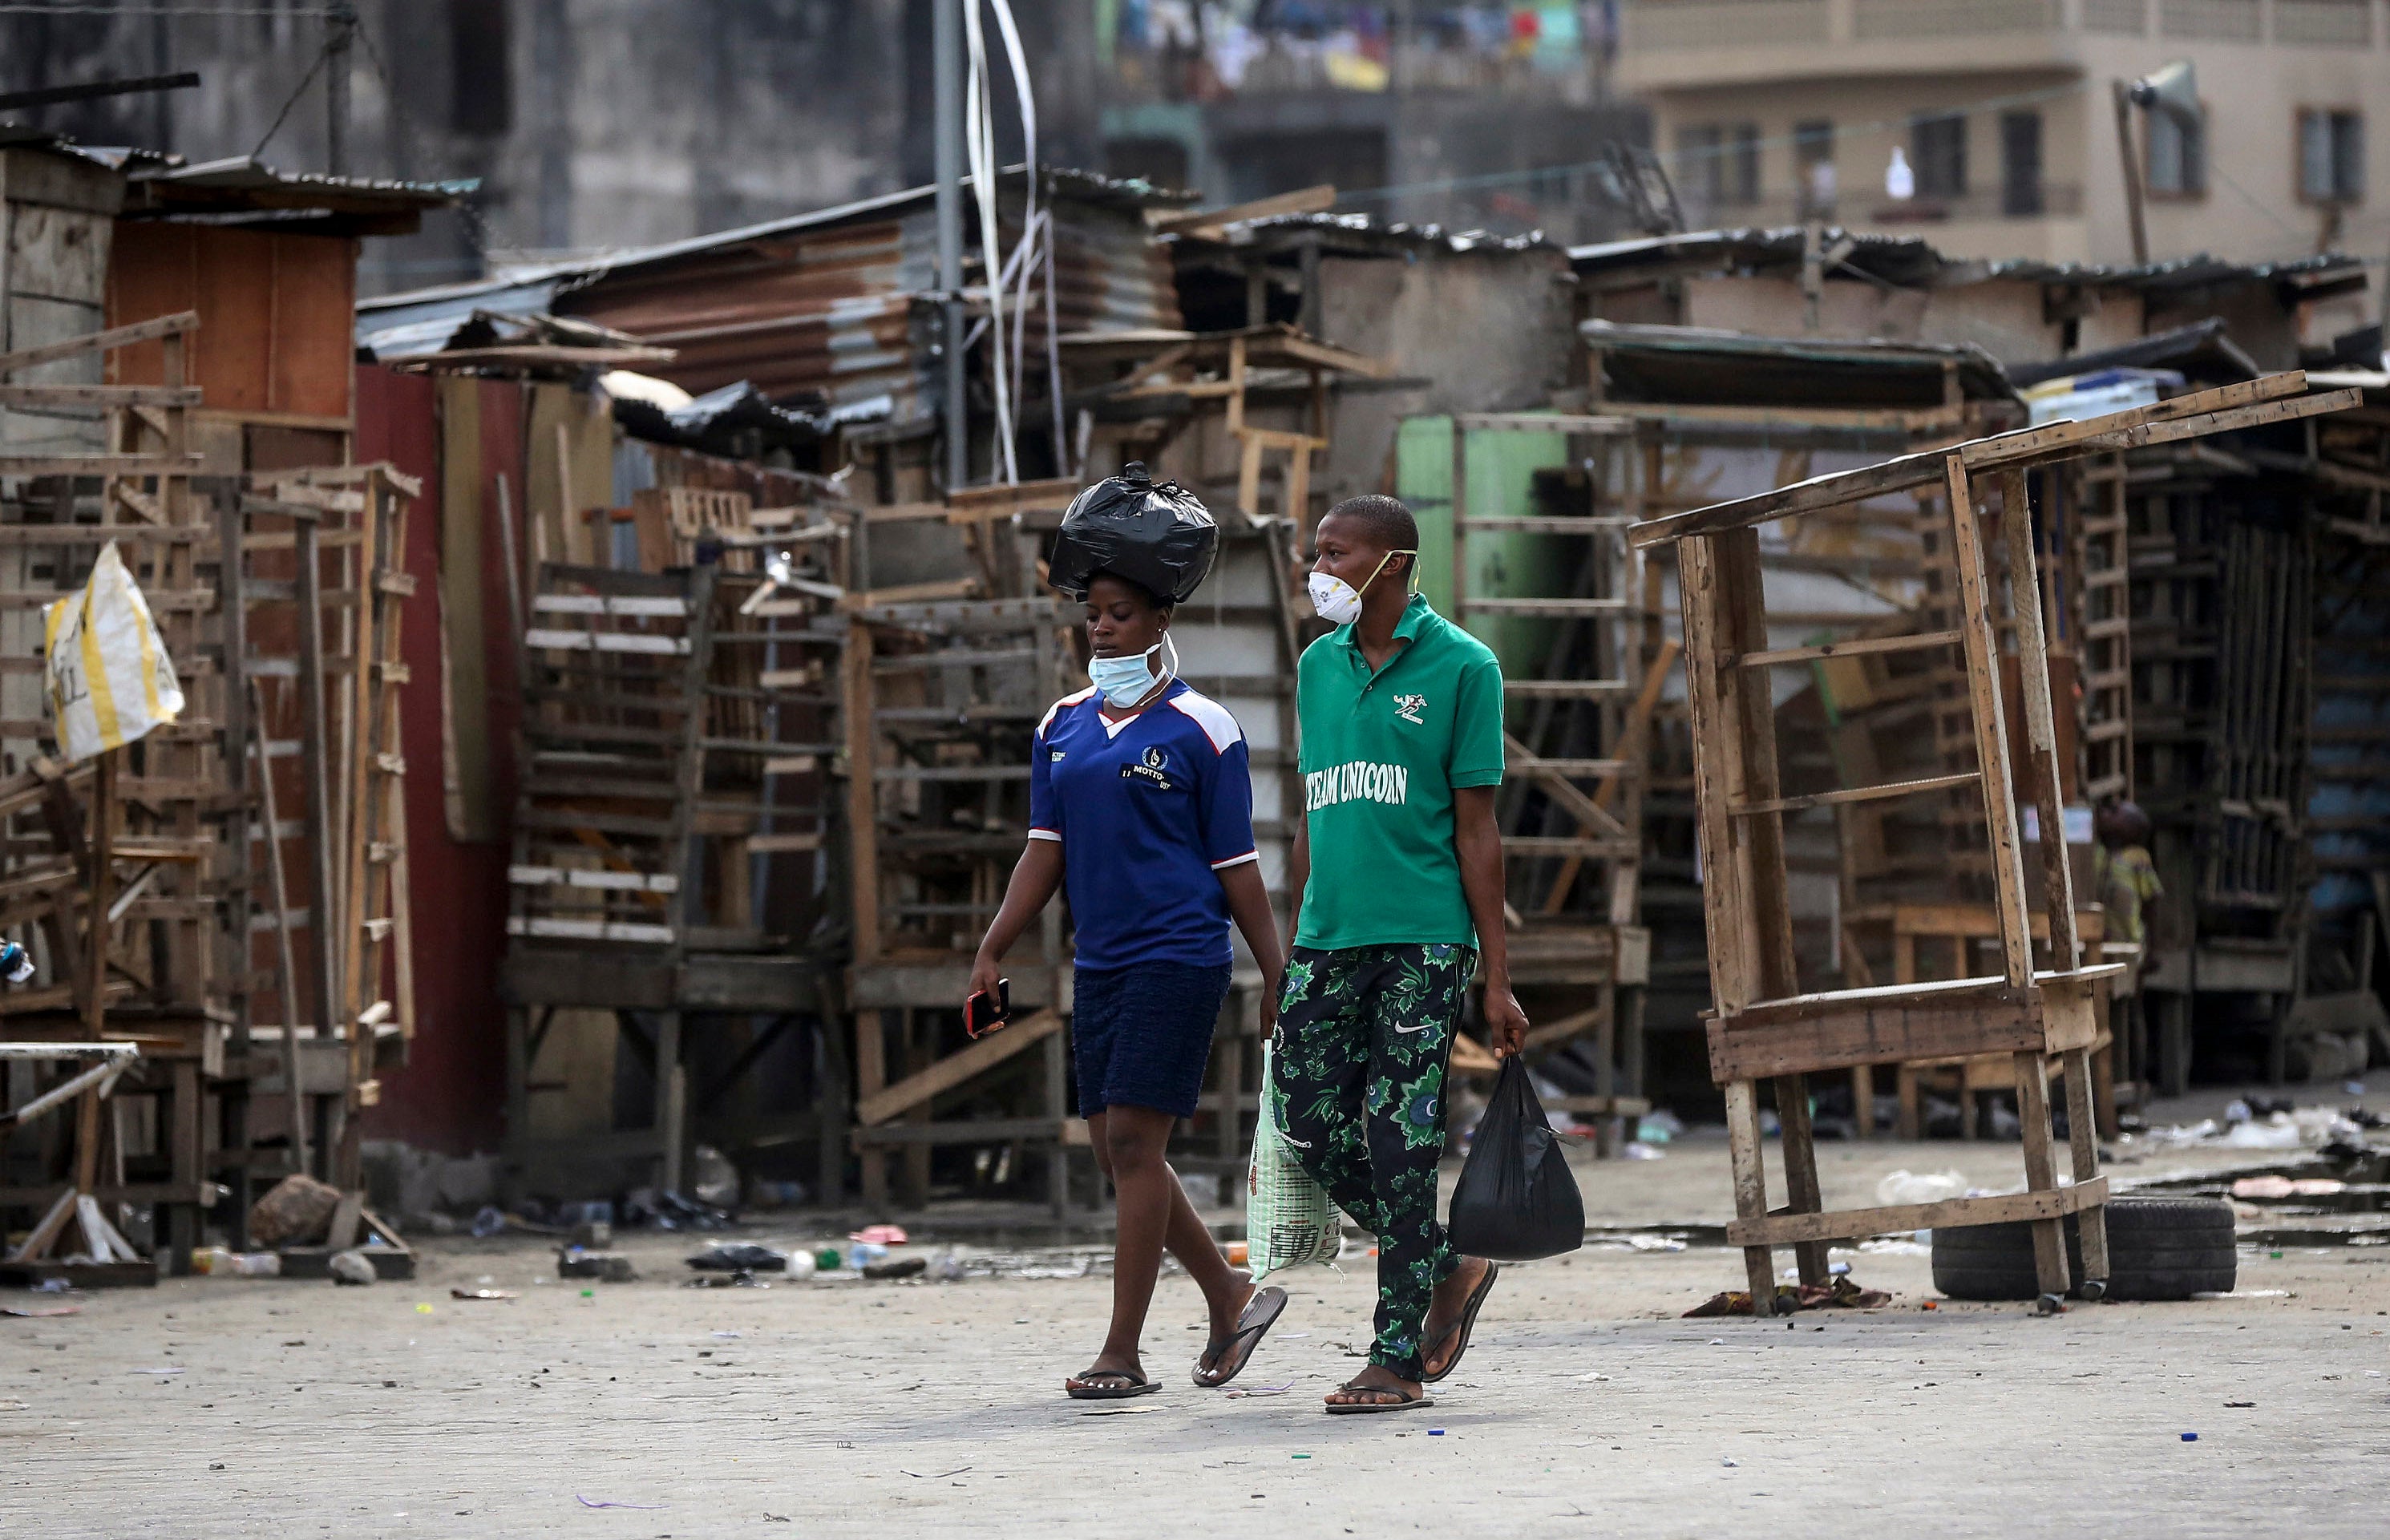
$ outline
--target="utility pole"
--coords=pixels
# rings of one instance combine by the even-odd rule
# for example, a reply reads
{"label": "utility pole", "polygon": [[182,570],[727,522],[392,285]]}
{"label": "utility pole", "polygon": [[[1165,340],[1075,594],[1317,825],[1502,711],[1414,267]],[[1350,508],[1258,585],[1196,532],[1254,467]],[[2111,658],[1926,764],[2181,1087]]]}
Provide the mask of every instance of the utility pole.
{"label": "utility pole", "polygon": [[350,168],[349,153],[351,52],[358,19],[353,0],[333,0],[328,8],[326,52],[327,171],[335,177],[348,174]]}
{"label": "utility pole", "polygon": [[933,110],[935,201],[942,314],[941,340],[944,368],[944,411],[946,449],[946,489],[951,493],[969,481],[969,433],[964,351],[964,308],[962,301],[961,139],[962,130],[962,6],[977,0],[933,0]]}

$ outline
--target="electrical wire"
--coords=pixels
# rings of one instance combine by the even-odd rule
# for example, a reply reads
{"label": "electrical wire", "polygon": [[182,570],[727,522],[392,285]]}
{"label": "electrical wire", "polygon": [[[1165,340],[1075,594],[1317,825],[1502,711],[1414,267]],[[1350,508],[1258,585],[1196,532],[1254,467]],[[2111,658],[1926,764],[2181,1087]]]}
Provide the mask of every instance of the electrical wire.
{"label": "electrical wire", "polygon": [[250,157],[253,160],[262,155],[266,146],[284,124],[296,103],[323,70],[333,51],[328,39],[307,70],[282,105],[276,117],[251,151]]}
{"label": "electrical wire", "polygon": [[183,5],[31,4],[0,4],[0,16],[91,16],[193,18],[272,18],[282,17],[328,19],[341,13],[331,6],[213,6]]}

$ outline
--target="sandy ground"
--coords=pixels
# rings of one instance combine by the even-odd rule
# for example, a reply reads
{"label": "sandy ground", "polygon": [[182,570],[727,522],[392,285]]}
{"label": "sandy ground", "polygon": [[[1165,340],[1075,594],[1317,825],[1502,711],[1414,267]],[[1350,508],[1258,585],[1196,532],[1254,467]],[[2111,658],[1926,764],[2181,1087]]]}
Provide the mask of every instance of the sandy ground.
{"label": "sandy ground", "polygon": [[[75,1316],[0,1320],[0,1533],[69,1536],[284,1534],[709,1536],[740,1534],[1497,1534],[1629,1536],[2118,1534],[2139,1536],[2381,1536],[2390,1519],[2390,1246],[2243,1251],[2236,1296],[2180,1304],[2083,1306],[2040,1320],[2021,1306],[1922,1305],[1934,1296],[1924,1257],[1860,1254],[1856,1276],[1895,1295],[1891,1307],[1772,1321],[1678,1319],[1683,1309],[1742,1280],[1739,1254],[1705,1244],[1669,1253],[1604,1246],[1507,1272],[1467,1362],[1425,1413],[1328,1419],[1318,1397],[1356,1368],[1373,1292],[1368,1264],[1286,1275],[1294,1303],[1240,1383],[1238,1397],[1189,1385],[1201,1301],[1183,1277],[1163,1279],[1145,1342],[1163,1393],[1111,1406],[1067,1402],[1058,1389],[1099,1341],[1111,1287],[1103,1277],[932,1282],[781,1281],[763,1290],[680,1289],[687,1238],[633,1238],[643,1281],[589,1288],[555,1282],[551,1253],[526,1237],[430,1241],[418,1281],[356,1290],[298,1281],[196,1278],[79,1299]],[[1729,1192],[1721,1140],[1694,1136],[1660,1162],[1610,1162],[1584,1173],[1593,1226],[1718,1222]],[[2012,1147],[1828,1146],[1829,1200],[1867,1202],[1883,1171],[1956,1167],[1980,1181],[2015,1181]],[[2117,1164],[2120,1182],[2209,1171],[2267,1158],[2204,1150]],[[456,1302],[451,1287],[520,1290],[512,1302]],[[754,1228],[754,1239],[795,1239],[797,1225]]]}

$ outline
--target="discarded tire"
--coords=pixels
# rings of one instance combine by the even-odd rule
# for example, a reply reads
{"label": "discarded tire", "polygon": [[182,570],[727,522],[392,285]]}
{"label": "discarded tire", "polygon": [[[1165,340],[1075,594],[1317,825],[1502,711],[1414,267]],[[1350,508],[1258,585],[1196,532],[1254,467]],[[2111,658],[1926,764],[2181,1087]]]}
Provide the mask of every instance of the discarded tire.
{"label": "discarded tire", "polygon": [[[2237,1272],[2233,1214],[2229,1202],[2217,1198],[2120,1197],[2105,1204],[2110,1265],[2106,1299],[2120,1301],[2177,1301],[2203,1292],[2232,1290]],[[2039,1297],[2029,1223],[2014,1223],[1934,1230],[1931,1248],[1934,1287],[1948,1298],[1975,1301],[2027,1301]],[[2076,1217],[2069,1214],[2063,1221],[2070,1276],[2079,1286],[2083,1273]]]}

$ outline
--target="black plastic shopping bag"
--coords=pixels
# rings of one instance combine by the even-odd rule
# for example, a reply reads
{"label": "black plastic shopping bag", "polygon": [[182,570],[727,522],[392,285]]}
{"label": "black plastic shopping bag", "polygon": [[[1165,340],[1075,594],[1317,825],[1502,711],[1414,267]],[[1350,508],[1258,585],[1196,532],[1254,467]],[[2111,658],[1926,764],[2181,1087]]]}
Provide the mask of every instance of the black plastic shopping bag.
{"label": "black plastic shopping bag", "polygon": [[1532,1260],[1574,1251],[1584,1243],[1584,1213],[1580,1194],[1559,1138],[1550,1126],[1519,1057],[1506,1058],[1452,1198],[1446,1227],[1448,1243],[1459,1253],[1506,1261]]}

